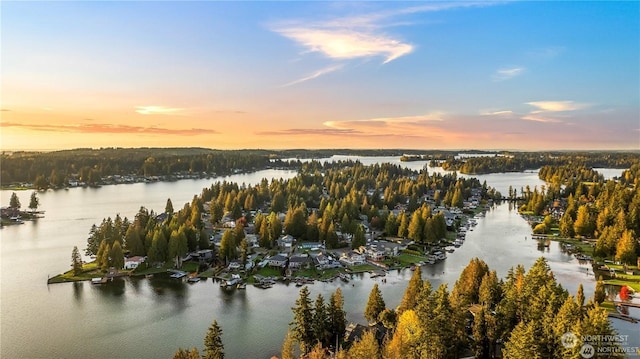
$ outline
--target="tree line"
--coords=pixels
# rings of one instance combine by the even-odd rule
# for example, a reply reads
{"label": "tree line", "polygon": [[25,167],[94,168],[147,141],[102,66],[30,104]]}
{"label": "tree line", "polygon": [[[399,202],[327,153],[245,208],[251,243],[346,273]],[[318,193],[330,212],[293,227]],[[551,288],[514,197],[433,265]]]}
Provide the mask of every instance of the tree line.
{"label": "tree line", "polygon": [[431,166],[440,166],[446,170],[456,170],[466,174],[481,174],[505,172],[518,172],[538,169],[544,166],[557,166],[570,163],[576,166],[581,166],[585,168],[603,167],[614,168],[629,168],[632,164],[640,162],[640,153],[634,152],[500,152],[490,156],[484,156],[464,158],[448,157],[443,161],[431,160]]}
{"label": "tree line", "polygon": [[[370,326],[365,334],[354,342],[346,342],[343,334],[344,312],[332,306],[339,289],[332,296],[329,306],[325,306],[321,294],[312,305],[308,289],[303,287],[293,309],[293,320],[282,347],[282,359],[296,358],[296,347],[307,358],[455,358],[470,351],[478,358],[492,358],[501,353],[503,358],[555,358],[578,357],[583,344],[591,344],[594,348],[616,346],[616,343],[606,342],[582,341],[592,335],[614,335],[605,311],[599,304],[604,298],[602,288],[596,291],[596,298],[586,299],[581,285],[574,297],[558,284],[545,259],[540,257],[527,272],[521,264],[510,270],[505,279],[498,279],[497,274],[482,260],[474,258],[463,271],[450,292],[445,283],[436,289],[421,277],[421,271],[415,271],[406,288],[400,304],[394,309],[387,308],[377,283],[372,289],[364,310],[365,319],[372,325],[378,323],[385,328],[382,337],[376,335],[377,326]],[[561,344],[565,333],[574,333],[578,341],[571,346]],[[339,325],[334,327],[332,312],[338,319]],[[614,352],[612,357],[623,357]]]}
{"label": "tree line", "polygon": [[640,232],[640,161],[622,173],[619,179],[605,181],[601,175],[591,169],[578,165],[548,166],[540,174],[540,178],[552,181],[548,188],[535,189],[524,196],[526,202],[520,207],[520,211],[529,211],[538,216],[543,216],[544,220],[536,225],[533,232],[546,233],[553,227],[558,227],[560,236],[567,238],[580,237],[596,239],[593,255],[600,257],[612,257],[621,262],[629,264],[636,263],[640,253],[640,244],[637,239]]}
{"label": "tree line", "polygon": [[[263,180],[252,186],[224,181],[213,183],[176,212],[169,198],[164,211],[159,213],[141,207],[133,220],[119,217],[107,218],[90,229],[85,254],[95,256],[99,266],[103,268],[121,265],[124,254],[148,256],[148,263],[161,263],[171,260],[178,262],[188,252],[210,248],[209,233],[204,229],[203,214],[207,213],[212,224],[218,228],[225,221],[233,221],[236,228],[224,230],[217,256],[224,263],[239,258],[245,261],[248,251],[244,228],[252,224],[262,247],[273,248],[283,232],[300,240],[324,243],[328,249],[345,246],[344,235],[351,235],[351,247],[356,248],[366,243],[364,221],[373,229],[394,236],[410,238],[419,243],[432,243],[445,236],[446,228],[443,215],[431,213],[431,208],[422,201],[425,195],[431,194],[436,205],[462,206],[462,199],[470,196],[473,188],[479,190],[484,198],[500,198],[500,194],[476,179],[459,178],[455,175],[412,171],[397,165],[383,164],[365,166],[357,162],[342,162],[338,164],[323,164],[313,161],[303,167],[297,176],[288,180],[279,179]],[[397,216],[392,210],[399,205],[404,206]],[[279,215],[286,212],[283,221]]]}
{"label": "tree line", "polygon": [[197,148],[137,148],[133,149],[115,148],[104,148],[102,149],[80,149],[49,152],[3,152],[1,156],[2,167],[0,178],[0,185],[7,186],[16,183],[32,183],[37,188],[57,188],[66,186],[70,180],[80,181],[90,184],[100,184],[104,177],[116,175],[165,176],[179,173],[212,174],[222,175],[230,173],[236,169],[245,171],[262,169],[272,166],[286,166],[287,164],[270,158],[272,151],[260,150],[230,150],[226,151]]}

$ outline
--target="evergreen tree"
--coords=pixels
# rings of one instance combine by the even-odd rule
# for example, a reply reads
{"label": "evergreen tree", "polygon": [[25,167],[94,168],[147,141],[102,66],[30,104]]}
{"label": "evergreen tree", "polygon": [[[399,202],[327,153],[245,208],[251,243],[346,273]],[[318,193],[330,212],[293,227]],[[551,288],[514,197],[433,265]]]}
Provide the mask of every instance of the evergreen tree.
{"label": "evergreen tree", "polygon": [[475,314],[473,324],[472,330],[474,345],[475,358],[482,359],[486,359],[490,358],[489,345],[489,340],[487,334],[487,323],[485,317],[486,316],[485,307],[482,307],[480,311]]}
{"label": "evergreen tree", "polygon": [[411,215],[411,219],[408,228],[408,238],[418,243],[422,242],[423,238],[423,224],[421,218],[416,211]]}
{"label": "evergreen tree", "polygon": [[532,322],[527,323],[523,322],[519,322],[513,330],[503,350],[503,358],[508,359],[542,359],[536,344],[534,325]]}
{"label": "evergreen tree", "polygon": [[30,198],[29,209],[31,209],[33,213],[34,212],[36,211],[39,205],[39,200],[37,196],[37,192],[33,191]]}
{"label": "evergreen tree", "polygon": [[126,248],[132,256],[143,256],[147,254],[145,250],[144,245],[140,237],[140,229],[136,225],[132,224],[127,229],[125,236],[125,240],[124,244]]}
{"label": "evergreen tree", "polygon": [[344,304],[344,299],[340,288],[337,288],[335,292],[331,296],[329,301],[327,310],[329,318],[330,324],[330,331],[332,336],[331,343],[335,343],[341,341],[345,331],[346,327],[346,314],[343,308]]}
{"label": "evergreen tree", "polygon": [[328,346],[330,343],[330,322],[327,307],[324,302],[324,297],[319,293],[315,302],[313,314],[313,323],[312,328],[315,339],[319,342],[324,346]]}
{"label": "evergreen tree", "polygon": [[331,223],[326,233],[325,240],[325,244],[327,249],[332,249],[337,248],[339,244],[338,239],[337,233],[335,231],[333,223]]}
{"label": "evergreen tree", "polygon": [[367,330],[361,338],[352,345],[348,352],[349,358],[368,358],[377,359],[381,358],[380,349],[373,330]]}
{"label": "evergreen tree", "polygon": [[232,230],[227,229],[223,234],[220,245],[219,251],[220,257],[225,263],[225,264],[232,260],[236,258],[236,250],[234,236]]}
{"label": "evergreen tree", "polygon": [[574,224],[573,220],[571,216],[568,212],[565,212],[563,216],[562,216],[559,224],[560,234],[563,237],[567,238],[571,238],[575,235],[574,228]]}
{"label": "evergreen tree", "polygon": [[247,258],[249,253],[249,247],[246,238],[243,238],[240,243],[240,257],[242,261],[243,266],[246,266],[247,262]]}
{"label": "evergreen tree", "polygon": [[165,209],[165,213],[169,215],[173,214],[174,212],[174,208],[172,204],[172,202],[170,198],[168,198],[166,204]]}
{"label": "evergreen tree", "polygon": [[12,194],[10,198],[10,202],[9,207],[15,210],[19,210],[21,206],[20,200],[15,192],[12,192]]}
{"label": "evergreen tree", "polygon": [[111,248],[110,255],[111,260],[110,265],[111,266],[118,270],[123,268],[124,266],[124,254],[120,241],[116,240]]}
{"label": "evergreen tree", "polygon": [[173,356],[173,359],[200,359],[200,354],[197,348],[193,347],[191,350],[179,348]]}
{"label": "evergreen tree", "polygon": [[373,287],[370,293],[368,301],[366,306],[364,315],[367,320],[371,323],[376,322],[380,313],[385,309],[386,305],[382,296],[382,294],[376,282]]}
{"label": "evergreen tree", "polygon": [[577,217],[574,223],[574,230],[577,235],[583,236],[590,237],[593,232],[593,227],[594,227],[589,211],[588,205],[582,205],[578,208]]}
{"label": "evergreen tree", "polygon": [[637,251],[636,250],[637,244],[637,240],[633,238],[633,232],[629,230],[625,230],[622,235],[622,236],[618,241],[616,248],[616,252],[615,259],[620,262],[624,264],[635,264],[638,259]]}
{"label": "evergreen tree", "polygon": [[423,281],[421,275],[421,270],[415,270],[406,288],[402,299],[400,304],[397,309],[398,315],[401,315],[404,311],[412,309],[416,306],[418,298],[418,294],[423,286]]}
{"label": "evergreen tree", "polygon": [[287,331],[287,333],[283,342],[283,345],[281,351],[281,359],[295,359],[294,349],[294,341],[292,335],[290,331]]}
{"label": "evergreen tree", "polygon": [[212,200],[210,204],[210,216],[211,214],[210,220],[213,225],[218,224],[224,215],[224,209],[222,205],[218,202],[214,200]]}
{"label": "evergreen tree", "polygon": [[500,298],[500,290],[497,273],[493,270],[483,276],[479,290],[479,303],[483,305],[487,306],[487,308],[491,308],[499,302]]}
{"label": "evergreen tree", "polygon": [[362,225],[358,225],[353,236],[352,244],[352,248],[355,249],[366,245],[366,239]]}
{"label": "evergreen tree", "polygon": [[79,275],[82,271],[82,261],[80,253],[76,245],[73,249],[72,252],[72,257],[71,255],[72,261],[72,265],[73,273],[75,276]]}
{"label": "evergreen tree", "polygon": [[604,282],[602,276],[600,276],[597,281],[594,293],[594,301],[599,304],[601,304],[606,299],[606,295]]}
{"label": "evergreen tree", "polygon": [[296,306],[292,308],[294,315],[294,320],[290,323],[292,336],[295,339],[303,353],[308,353],[312,348],[316,341],[313,329],[313,310],[308,288],[305,285],[300,291],[300,295],[296,302]]}
{"label": "evergreen tree", "polygon": [[221,328],[218,324],[216,320],[214,320],[209,328],[204,341],[204,345],[205,347],[203,355],[203,359],[224,359],[224,348],[222,340],[222,336],[223,332]]}
{"label": "evergreen tree", "polygon": [[393,236],[397,234],[398,232],[397,220],[393,212],[389,212],[389,214],[386,221],[385,222],[385,233],[389,236]]}
{"label": "evergreen tree", "polygon": [[401,212],[398,217],[397,221],[398,225],[398,229],[397,236],[402,238],[406,238],[408,234],[408,220],[406,215],[405,212]]}

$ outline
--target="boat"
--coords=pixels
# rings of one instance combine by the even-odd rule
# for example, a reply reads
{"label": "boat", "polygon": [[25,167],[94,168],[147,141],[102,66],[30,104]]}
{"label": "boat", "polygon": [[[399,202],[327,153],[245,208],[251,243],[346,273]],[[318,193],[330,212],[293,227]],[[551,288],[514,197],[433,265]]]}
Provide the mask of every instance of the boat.
{"label": "boat", "polygon": [[345,282],[349,282],[349,281],[351,278],[348,274],[344,273],[340,273],[339,275],[341,279]]}
{"label": "boat", "polygon": [[202,279],[199,277],[190,277],[189,279],[188,277],[188,282],[193,283],[199,282]]}

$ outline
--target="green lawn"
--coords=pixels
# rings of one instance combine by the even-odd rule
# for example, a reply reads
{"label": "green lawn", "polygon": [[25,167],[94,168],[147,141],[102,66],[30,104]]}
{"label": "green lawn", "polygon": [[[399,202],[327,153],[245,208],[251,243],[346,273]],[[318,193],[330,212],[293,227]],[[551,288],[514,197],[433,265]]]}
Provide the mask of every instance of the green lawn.
{"label": "green lawn", "polygon": [[592,255],[593,249],[592,244],[583,242],[577,239],[563,238],[553,238],[553,237],[550,239],[556,239],[562,243],[569,244],[570,244],[580,249],[581,252],[588,255]]}
{"label": "green lawn", "polygon": [[609,280],[604,280],[605,284],[616,285],[626,285],[630,287],[636,292],[640,292],[640,283],[628,281],[626,280],[616,279],[613,279]]}
{"label": "green lawn", "polygon": [[377,267],[369,264],[363,264],[361,265],[357,265],[350,267],[349,268],[350,272],[353,273],[359,273],[373,271],[381,269]]}
{"label": "green lawn", "polygon": [[48,280],[49,284],[58,283],[69,282],[90,280],[97,277],[102,277],[104,272],[99,269],[94,261],[83,265],[83,268],[81,273],[77,275],[74,275],[72,269],[66,272],[53,277]]}
{"label": "green lawn", "polygon": [[402,253],[394,259],[399,262],[400,262],[401,266],[410,266],[411,264],[415,264],[421,261],[426,261],[428,257],[404,253]]}
{"label": "green lawn", "polygon": [[282,275],[281,269],[277,268],[273,268],[268,266],[264,266],[266,267],[260,269],[255,273],[253,274],[257,274],[266,277],[272,276],[277,277]]}
{"label": "green lawn", "polygon": [[599,305],[601,307],[607,310],[608,312],[617,313],[617,310],[616,310],[613,302],[609,301],[605,301]]}

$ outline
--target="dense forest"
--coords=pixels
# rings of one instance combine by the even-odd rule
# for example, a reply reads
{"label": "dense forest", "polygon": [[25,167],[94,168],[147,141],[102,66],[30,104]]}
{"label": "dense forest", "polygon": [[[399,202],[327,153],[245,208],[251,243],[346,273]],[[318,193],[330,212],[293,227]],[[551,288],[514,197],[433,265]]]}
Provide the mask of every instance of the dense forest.
{"label": "dense forest", "polygon": [[629,169],[624,171],[618,180],[604,180],[602,176],[595,171],[576,164],[543,167],[539,173],[540,178],[549,182],[549,187],[523,191],[525,202],[519,209],[523,212],[529,212],[545,219],[537,224],[534,232],[547,233],[557,226],[560,236],[567,238],[577,237],[596,240],[593,255],[604,258],[611,257],[625,263],[635,263],[640,253],[640,245],[637,238],[640,233],[640,161],[636,161]]}
{"label": "dense forest", "polygon": [[[215,225],[220,225],[221,221],[234,221],[237,225],[223,234],[218,255],[222,261],[245,257],[247,248],[244,227],[252,224],[262,247],[272,248],[282,232],[303,240],[324,243],[328,249],[344,246],[339,234],[353,235],[351,245],[355,248],[366,243],[362,223],[363,215],[372,228],[393,236],[406,237],[423,244],[434,243],[446,235],[446,228],[442,214],[432,213],[424,198],[430,195],[436,205],[462,207],[463,200],[469,197],[473,189],[486,199],[500,198],[500,194],[475,179],[457,178],[455,173],[443,175],[437,173],[417,172],[391,164],[365,166],[356,162],[345,162],[325,164],[313,161],[303,165],[299,175],[289,180],[264,180],[252,187],[226,182],[216,182],[178,210],[174,210],[172,202],[169,198],[164,212],[159,214],[142,207],[132,221],[116,215],[114,219],[108,218],[91,228],[86,251],[87,255],[95,255],[99,265],[104,268],[113,267],[115,258],[122,258],[123,254],[148,256],[150,263],[164,262],[198,249],[209,248],[209,234],[204,231],[203,217]],[[283,221],[279,213],[286,213]],[[257,214],[252,219],[252,211]]]}
{"label": "dense forest", "polygon": [[632,164],[640,162],[640,153],[636,152],[501,152],[491,156],[484,156],[457,158],[450,155],[444,162],[432,161],[432,166],[441,165],[444,170],[457,170],[465,174],[481,174],[503,172],[517,172],[537,169],[547,165],[555,166],[569,164],[591,168],[597,167],[620,168],[629,168]]}
{"label": "dense forest", "polygon": [[466,174],[478,174],[498,172],[520,171],[539,168],[546,165],[579,164],[589,168],[598,167],[629,168],[631,164],[640,160],[640,153],[608,152],[493,152],[469,150],[465,151],[448,151],[432,150],[426,151],[393,149],[387,150],[322,149],[316,150],[293,149],[289,150],[217,150],[201,148],[104,148],[100,149],[79,149],[50,152],[2,152],[1,159],[0,185],[5,187],[10,185],[29,184],[38,189],[66,187],[71,181],[92,185],[112,183],[112,176],[140,176],[144,177],[185,175],[200,176],[224,175],[236,171],[252,171],[272,167],[300,168],[303,163],[296,159],[311,159],[326,158],[335,155],[379,156],[397,156],[404,160],[431,160],[431,164],[449,170],[457,170]]}
{"label": "dense forest", "polygon": [[[598,305],[602,294],[596,292],[596,298],[586,299],[581,285],[574,297],[570,295],[556,280],[545,259],[541,258],[527,271],[520,265],[510,270],[503,280],[483,261],[475,258],[467,265],[451,290],[444,283],[435,290],[428,280],[422,280],[421,271],[415,271],[398,307],[388,308],[376,283],[373,287],[367,303],[363,303],[363,312],[370,325],[357,335],[344,337],[346,322],[341,291],[337,289],[327,303],[321,294],[313,301],[306,286],[302,288],[293,308],[293,319],[283,342],[281,359],[290,359],[298,357],[319,359],[330,358],[352,359],[369,358],[379,359],[414,358],[457,358],[467,354],[482,359],[495,357],[499,354],[506,359],[553,358],[579,358],[584,345],[591,345],[595,353],[605,349],[608,358],[622,358],[617,342],[600,339],[615,334],[608,321],[606,311]],[[224,358],[222,331],[215,321],[205,339],[205,358]],[[173,358],[198,358],[197,347],[189,350],[178,349]],[[565,341],[566,333],[574,334],[575,341]]]}

